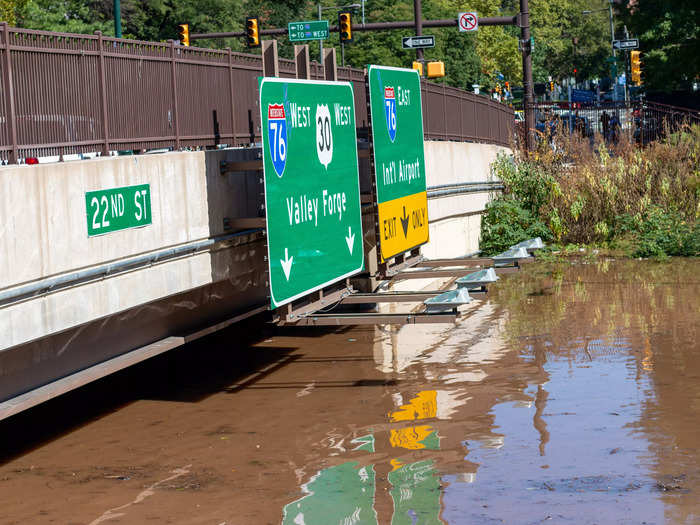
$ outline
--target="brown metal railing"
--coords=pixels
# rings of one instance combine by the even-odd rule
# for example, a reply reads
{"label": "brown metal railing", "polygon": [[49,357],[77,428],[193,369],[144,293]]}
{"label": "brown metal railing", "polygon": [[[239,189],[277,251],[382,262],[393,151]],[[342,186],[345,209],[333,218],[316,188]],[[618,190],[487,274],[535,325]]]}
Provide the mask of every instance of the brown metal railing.
{"label": "brown metal railing", "polygon": [[[12,163],[24,158],[99,151],[106,155],[110,150],[141,150],[157,148],[211,147],[219,144],[244,145],[260,140],[260,119],[257,104],[257,78],[263,74],[261,56],[223,50],[183,47],[172,41],[165,43],[137,41],[94,35],[81,35],[19,29],[0,22],[0,160]],[[422,85],[425,138],[436,140],[471,141],[510,145],[513,137],[513,111],[502,104],[452,87],[424,81]],[[367,127],[367,112],[364,72],[358,69],[338,68],[338,79],[354,83],[357,127]],[[291,78],[295,75],[294,61],[281,59],[279,65],[280,77]],[[312,79],[323,79],[324,73],[321,64],[312,63]]]}

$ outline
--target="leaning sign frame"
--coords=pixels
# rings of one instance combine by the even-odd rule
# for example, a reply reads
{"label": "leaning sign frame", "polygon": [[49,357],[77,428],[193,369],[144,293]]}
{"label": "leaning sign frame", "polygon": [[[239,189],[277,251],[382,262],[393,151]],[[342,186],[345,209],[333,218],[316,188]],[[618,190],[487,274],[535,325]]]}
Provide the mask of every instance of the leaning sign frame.
{"label": "leaning sign frame", "polygon": [[259,80],[259,100],[261,116],[262,147],[270,300],[271,308],[275,309],[358,273],[365,269],[353,87],[349,82],[314,81],[264,77]]}
{"label": "leaning sign frame", "polygon": [[422,105],[419,73],[415,70],[384,66],[368,65],[366,77],[368,110],[374,200],[376,204],[375,231],[377,242],[377,259],[380,267],[385,269],[390,259],[401,259],[407,251],[417,256],[417,248],[429,241],[429,234]]}

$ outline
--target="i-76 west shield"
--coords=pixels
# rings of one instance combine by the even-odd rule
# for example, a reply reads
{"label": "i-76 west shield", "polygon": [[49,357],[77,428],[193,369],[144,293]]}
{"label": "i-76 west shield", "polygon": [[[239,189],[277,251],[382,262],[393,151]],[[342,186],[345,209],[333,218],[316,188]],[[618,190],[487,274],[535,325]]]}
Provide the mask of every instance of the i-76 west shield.
{"label": "i-76 west shield", "polygon": [[306,81],[263,77],[260,81],[260,101],[264,176],[270,298],[273,309],[364,270],[364,262],[353,86],[346,82]]}
{"label": "i-76 west shield", "polygon": [[279,177],[282,177],[286,163],[286,155],[287,133],[286,116],[283,104],[269,104],[267,109],[268,117],[268,147],[273,166],[276,173]]}

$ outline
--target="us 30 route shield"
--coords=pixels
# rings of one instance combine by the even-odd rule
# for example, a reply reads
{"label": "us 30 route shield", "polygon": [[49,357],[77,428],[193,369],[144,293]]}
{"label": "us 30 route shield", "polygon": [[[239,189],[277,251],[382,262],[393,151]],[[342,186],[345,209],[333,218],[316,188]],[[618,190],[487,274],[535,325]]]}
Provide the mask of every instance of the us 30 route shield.
{"label": "us 30 route shield", "polygon": [[375,176],[377,196],[379,233],[379,254],[382,262],[427,242],[429,237],[426,183],[424,159],[422,108],[419,76],[416,70],[369,65],[368,72]]}
{"label": "us 30 route shield", "polygon": [[260,82],[260,102],[263,145],[263,157],[271,305],[275,308],[363,270],[364,261],[353,88],[348,82],[302,81],[264,77]]}

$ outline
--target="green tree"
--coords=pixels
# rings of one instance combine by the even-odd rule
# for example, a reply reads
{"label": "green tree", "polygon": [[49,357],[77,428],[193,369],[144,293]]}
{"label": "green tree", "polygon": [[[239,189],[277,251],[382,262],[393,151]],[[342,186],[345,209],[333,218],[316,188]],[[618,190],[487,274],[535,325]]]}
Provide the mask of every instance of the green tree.
{"label": "green tree", "polygon": [[22,16],[26,8],[27,0],[0,0],[0,20],[4,21],[13,26],[17,24],[18,19]]}
{"label": "green tree", "polygon": [[[577,80],[607,76],[605,57],[611,54],[609,25],[607,10],[608,0],[530,0],[531,32],[535,39],[535,52],[533,56],[533,74],[535,81],[544,82],[550,74],[555,80],[573,76],[573,68],[577,69]],[[582,11],[592,11],[585,16]]]}
{"label": "green tree", "polygon": [[642,68],[644,85],[648,89],[668,91],[679,89],[689,89],[692,82],[697,81],[700,74],[700,26],[698,22],[698,4],[696,0],[677,0],[670,2],[663,0],[638,0],[634,4],[622,8],[624,20],[632,35],[640,39],[640,50],[642,54]]}

